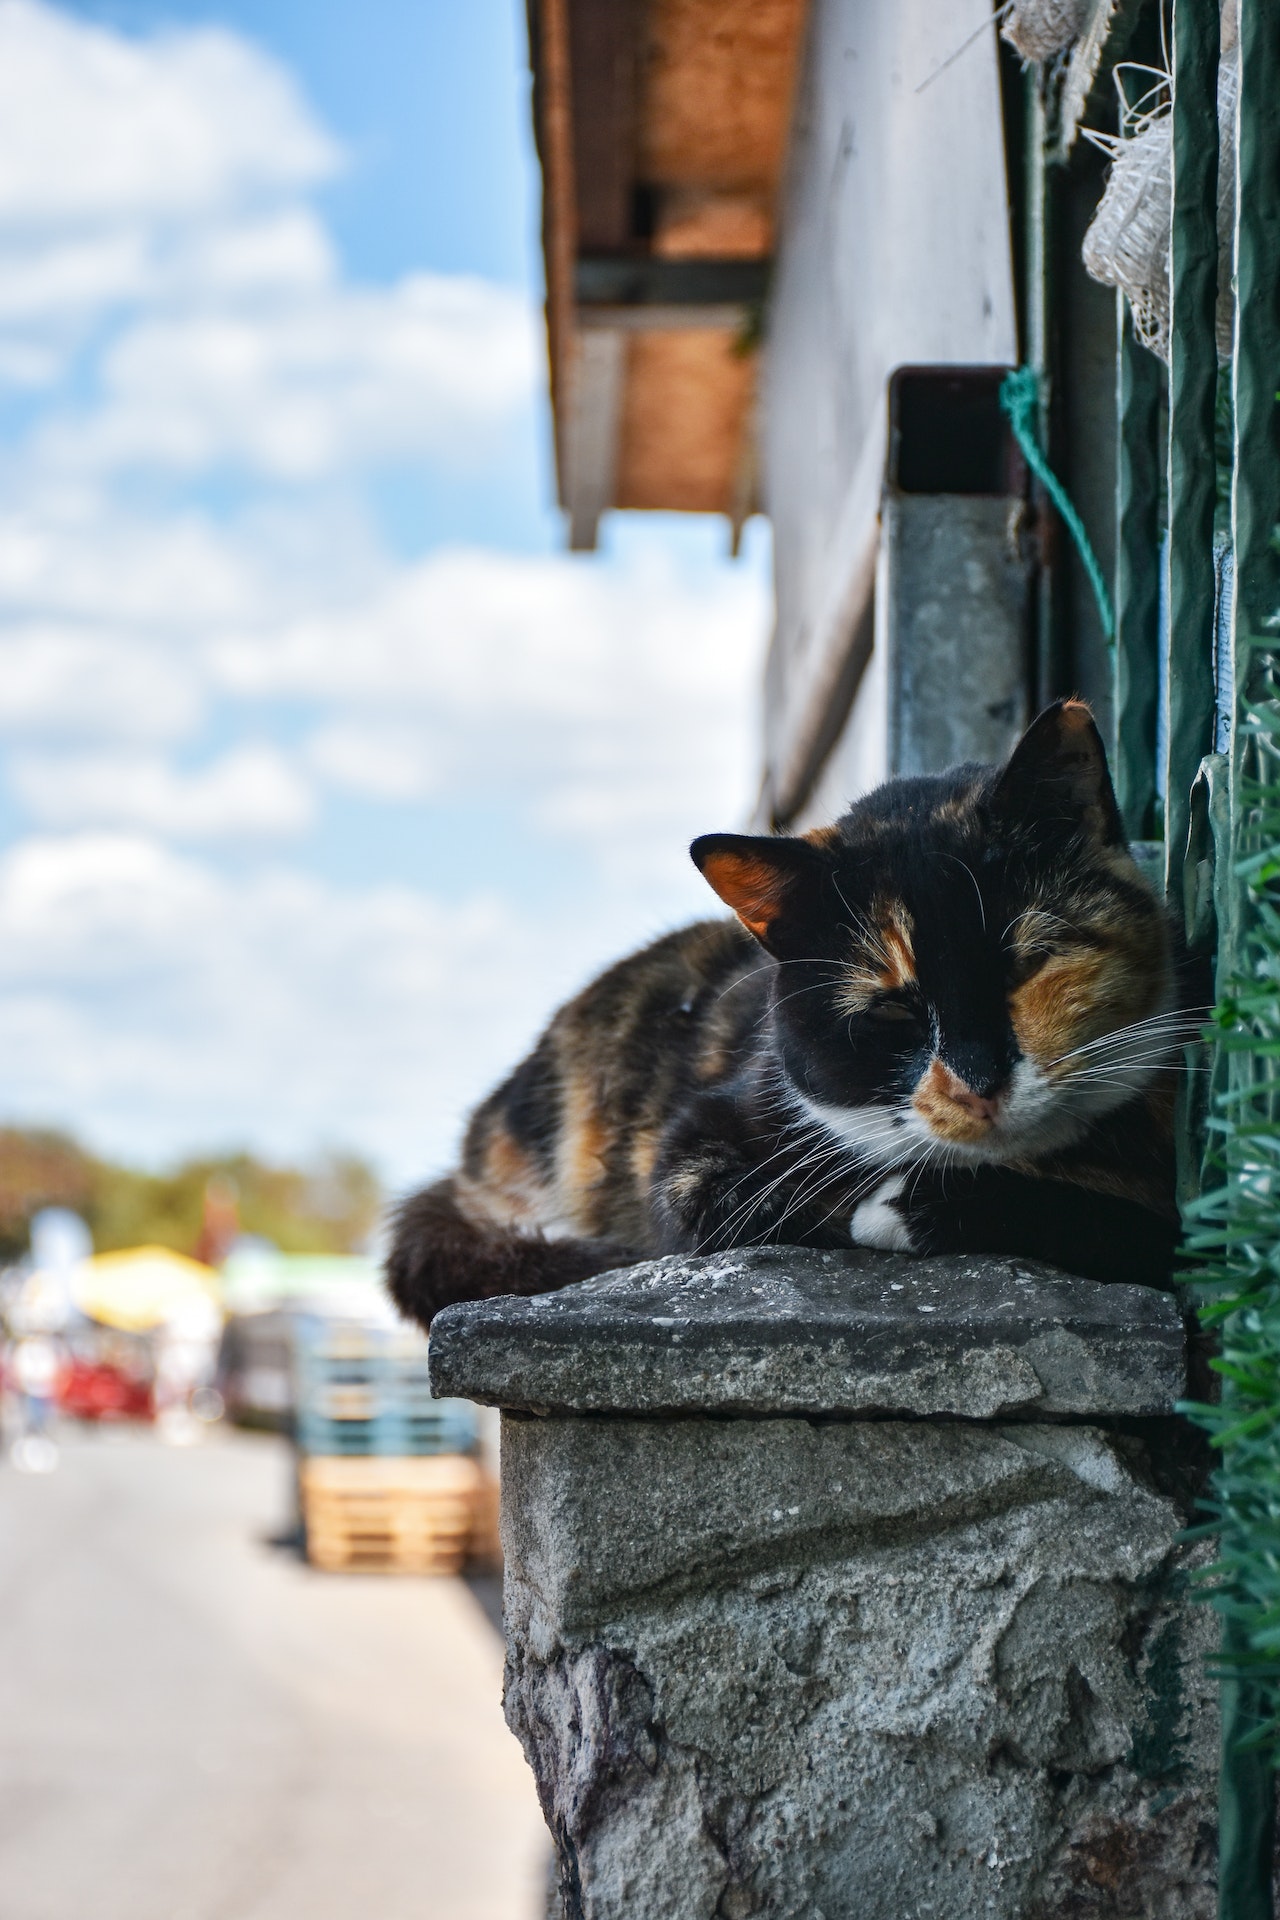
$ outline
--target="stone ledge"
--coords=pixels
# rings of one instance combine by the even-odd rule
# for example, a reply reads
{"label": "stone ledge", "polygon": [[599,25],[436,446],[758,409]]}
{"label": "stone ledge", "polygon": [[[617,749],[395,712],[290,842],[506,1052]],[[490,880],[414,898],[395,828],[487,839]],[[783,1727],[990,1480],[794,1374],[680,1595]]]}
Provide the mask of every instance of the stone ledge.
{"label": "stone ledge", "polygon": [[781,1247],[699,1257],[667,1256],[532,1299],[510,1296],[447,1308],[433,1323],[430,1350],[434,1392],[533,1413],[824,1415],[851,1417],[1149,1416],[1170,1414],[1185,1391],[1185,1333],[1174,1297],[1142,1286],[1100,1285],[1030,1261],[974,1256],[911,1257],[867,1251],[828,1253]]}

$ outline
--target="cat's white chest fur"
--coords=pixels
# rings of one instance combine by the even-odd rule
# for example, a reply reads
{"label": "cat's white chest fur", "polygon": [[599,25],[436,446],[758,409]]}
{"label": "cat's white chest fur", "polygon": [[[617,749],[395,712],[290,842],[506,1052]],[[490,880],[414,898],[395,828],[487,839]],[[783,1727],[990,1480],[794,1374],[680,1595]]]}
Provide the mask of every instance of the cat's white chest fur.
{"label": "cat's white chest fur", "polygon": [[850,1223],[851,1237],[855,1245],[889,1251],[909,1253],[914,1251],[910,1230],[901,1213],[893,1203],[901,1197],[906,1185],[907,1176],[901,1173],[886,1180],[855,1208]]}

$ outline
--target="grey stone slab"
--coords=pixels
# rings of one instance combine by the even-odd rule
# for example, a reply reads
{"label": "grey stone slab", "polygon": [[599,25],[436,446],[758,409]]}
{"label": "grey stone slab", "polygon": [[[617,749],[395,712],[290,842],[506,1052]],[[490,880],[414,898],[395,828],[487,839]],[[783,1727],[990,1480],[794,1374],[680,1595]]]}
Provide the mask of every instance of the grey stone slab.
{"label": "grey stone slab", "polygon": [[1102,1417],[1168,1414],[1185,1391],[1185,1342],[1180,1312],[1173,1296],[1139,1286],[1105,1286],[1028,1261],[964,1255],[921,1259],[870,1251],[835,1253],[773,1247],[704,1257],[669,1256],[536,1298],[509,1297],[449,1307],[435,1319],[430,1343],[433,1390],[515,1410],[567,1413],[998,1417],[1019,1414]]}

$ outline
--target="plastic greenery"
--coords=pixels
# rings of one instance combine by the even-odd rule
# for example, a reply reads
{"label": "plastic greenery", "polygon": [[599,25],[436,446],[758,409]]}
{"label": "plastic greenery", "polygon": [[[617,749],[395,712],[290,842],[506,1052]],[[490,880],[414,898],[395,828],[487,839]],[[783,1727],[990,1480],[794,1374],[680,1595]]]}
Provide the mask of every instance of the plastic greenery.
{"label": "plastic greenery", "polygon": [[1238,937],[1230,983],[1214,1016],[1216,1094],[1209,1122],[1208,1189],[1189,1210],[1187,1250],[1201,1263],[1191,1280],[1201,1296],[1200,1321],[1219,1333],[1220,1355],[1209,1363],[1224,1379],[1221,1403],[1183,1409],[1207,1432],[1218,1459],[1205,1507],[1211,1518],[1201,1532],[1218,1534],[1218,1559],[1202,1576],[1206,1596],[1225,1617],[1230,1654],[1222,1655],[1222,1676],[1252,1683],[1260,1717],[1250,1743],[1280,1760],[1280,681],[1274,656],[1264,656],[1252,677],[1261,698],[1251,700],[1243,722],[1252,777],[1243,782],[1236,851],[1240,887]]}

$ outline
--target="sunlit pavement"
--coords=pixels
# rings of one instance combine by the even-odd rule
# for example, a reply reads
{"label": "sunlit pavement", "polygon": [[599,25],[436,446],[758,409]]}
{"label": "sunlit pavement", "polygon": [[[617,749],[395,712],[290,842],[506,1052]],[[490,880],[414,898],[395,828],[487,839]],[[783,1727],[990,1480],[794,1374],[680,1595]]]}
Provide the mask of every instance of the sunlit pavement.
{"label": "sunlit pavement", "polygon": [[66,1441],[55,1473],[22,1474],[0,1459],[0,1908],[5,1920],[535,1920],[547,1843],[529,1772],[500,1715],[500,1642],[475,1593],[460,1581],[319,1575],[270,1542],[288,1515],[289,1454],[277,1440],[228,1434],[196,1448],[169,1448],[144,1435],[102,1433]]}

